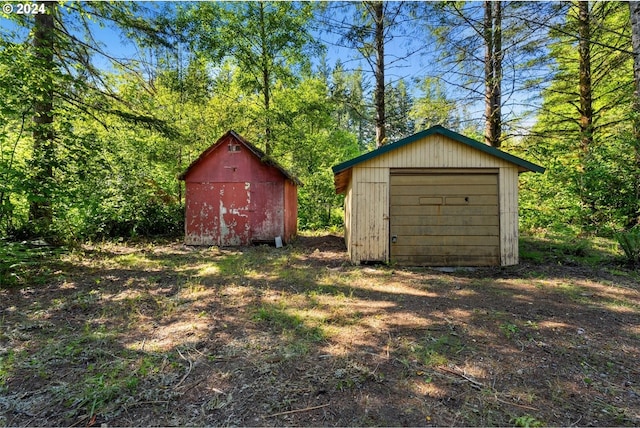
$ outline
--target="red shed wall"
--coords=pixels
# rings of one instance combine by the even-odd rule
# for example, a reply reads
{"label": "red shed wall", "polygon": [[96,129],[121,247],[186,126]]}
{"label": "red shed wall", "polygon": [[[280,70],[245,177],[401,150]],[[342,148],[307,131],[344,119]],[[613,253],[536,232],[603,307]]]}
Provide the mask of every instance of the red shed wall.
{"label": "red shed wall", "polygon": [[[208,154],[198,164],[194,165],[185,178],[186,186],[185,243],[193,245],[248,245],[257,240],[272,240],[277,236],[282,236],[286,242],[288,235],[288,218],[293,216],[297,222],[297,188],[288,181],[279,170],[260,161],[248,148],[229,137]],[[287,198],[291,199],[291,190],[286,190],[288,185],[294,189],[294,203],[286,202]],[[240,146],[240,151],[229,151],[229,143]],[[288,204],[296,207],[293,213],[289,212]]]}
{"label": "red shed wall", "polygon": [[285,242],[289,242],[297,233],[297,216],[298,212],[297,195],[297,186],[289,180],[285,180],[284,187],[284,202],[285,206],[284,223],[284,233],[283,238]]}
{"label": "red shed wall", "polygon": [[254,210],[252,213],[252,239],[255,241],[273,241],[276,236],[283,236],[284,232],[284,221],[285,215],[283,178],[282,177],[277,181],[270,181],[256,182],[252,183],[252,193]]}

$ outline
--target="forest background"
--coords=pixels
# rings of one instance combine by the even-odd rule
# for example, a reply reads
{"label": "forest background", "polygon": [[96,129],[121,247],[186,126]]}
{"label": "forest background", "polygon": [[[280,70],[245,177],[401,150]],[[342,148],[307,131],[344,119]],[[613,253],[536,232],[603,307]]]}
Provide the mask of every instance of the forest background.
{"label": "forest background", "polygon": [[502,2],[113,2],[5,3],[0,20],[0,239],[44,238],[50,242],[70,243],[109,238],[182,234],[184,191],[176,176],[230,128],[238,132],[296,175],[305,185],[299,189],[299,223],[301,230],[342,226],[342,195],[335,195],[331,166],[431,126],[438,124],[547,167],[545,174],[524,174],[520,180],[520,222],[523,231],[558,230],[564,233],[610,236],[637,226],[640,213],[640,145],[634,73],[633,9],[627,2]]}

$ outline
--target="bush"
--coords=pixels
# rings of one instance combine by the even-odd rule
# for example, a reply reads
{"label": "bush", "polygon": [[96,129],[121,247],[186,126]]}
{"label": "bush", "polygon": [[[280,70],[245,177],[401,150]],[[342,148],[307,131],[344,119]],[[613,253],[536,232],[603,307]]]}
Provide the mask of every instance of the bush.
{"label": "bush", "polygon": [[640,226],[636,226],[628,231],[616,233],[615,237],[625,254],[627,261],[636,265],[640,265]]}

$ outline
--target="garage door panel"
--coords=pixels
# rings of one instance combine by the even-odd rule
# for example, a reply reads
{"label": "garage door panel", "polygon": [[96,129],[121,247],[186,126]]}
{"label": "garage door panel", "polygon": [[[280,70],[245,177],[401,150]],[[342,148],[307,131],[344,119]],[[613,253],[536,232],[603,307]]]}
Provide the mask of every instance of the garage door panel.
{"label": "garage door panel", "polygon": [[[451,216],[465,216],[469,214],[469,210],[468,206],[453,206],[423,205],[409,206],[391,205],[390,215],[395,219],[404,216],[402,215],[415,216],[437,216],[444,218]],[[473,206],[473,212],[474,216],[495,216],[497,207],[494,204],[489,206]]]}
{"label": "garage door panel", "polygon": [[495,236],[414,236],[397,236],[397,244],[394,245],[394,251],[403,247],[404,246],[421,246],[425,247],[434,246],[484,246],[488,247],[497,246],[499,243],[499,238]]}
{"label": "garage door panel", "polygon": [[413,236],[417,236],[421,237],[428,236],[499,236],[499,226],[460,226],[438,225],[428,226],[406,225],[404,226],[394,226],[393,231],[394,235]]}
{"label": "garage door panel", "polygon": [[466,185],[470,183],[475,184],[480,184],[497,185],[497,176],[494,174],[481,174],[473,175],[471,179],[469,175],[460,175],[445,174],[441,175],[393,175],[392,185],[419,185],[423,186],[428,185]]}
{"label": "garage door panel", "polygon": [[[455,200],[454,205],[460,205],[461,203],[458,199],[467,197],[468,201],[465,205],[478,206],[488,205],[497,207],[498,203],[498,195],[493,196],[473,195],[468,194],[462,196],[456,195],[441,196],[445,198],[443,205],[447,205],[447,198],[451,201]],[[433,201],[434,195],[430,194],[421,196],[414,195],[408,196],[399,196],[392,194],[391,201],[391,206],[408,206],[431,205],[439,205]],[[424,199],[430,199],[427,201]]]}
{"label": "garage door panel", "polygon": [[499,219],[494,215],[478,215],[470,216],[448,215],[435,216],[431,215],[403,215],[401,216],[397,216],[394,220],[394,225],[399,226],[405,226],[409,225],[418,226],[432,226],[436,225],[445,226],[499,226]]}
{"label": "garage door panel", "polygon": [[[429,189],[429,196],[448,196],[491,195],[495,195],[495,184],[487,184],[483,185],[475,184],[463,184],[459,185],[438,185]],[[396,196],[415,195],[420,196],[424,195],[425,185],[408,185],[400,186],[394,184],[391,188],[392,195]]]}
{"label": "garage door panel", "polygon": [[406,246],[401,249],[397,256],[463,256],[463,255],[475,257],[479,256],[494,257],[498,255],[498,252],[492,247],[469,246],[465,247],[449,247],[445,249],[441,249],[432,247],[412,246]]}
{"label": "garage door panel", "polygon": [[489,266],[495,264],[495,257],[491,256],[477,256],[460,255],[456,256],[431,256],[427,259],[422,256],[400,256],[394,257],[394,262],[400,265],[411,266]]}

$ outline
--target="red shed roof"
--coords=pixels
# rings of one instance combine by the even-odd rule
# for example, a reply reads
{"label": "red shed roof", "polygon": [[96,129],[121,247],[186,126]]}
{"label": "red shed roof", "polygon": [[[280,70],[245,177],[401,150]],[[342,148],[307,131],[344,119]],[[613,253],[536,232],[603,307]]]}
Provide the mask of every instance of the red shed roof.
{"label": "red shed roof", "polygon": [[297,178],[258,148],[249,142],[233,130],[229,130],[211,146],[202,152],[198,158],[192,162],[184,172],[178,175],[178,180],[185,180],[186,177],[194,167],[207,158],[209,154],[230,137],[243,145],[259,159],[260,161],[273,167],[280,171],[285,177],[297,185],[302,187],[302,183]]}

